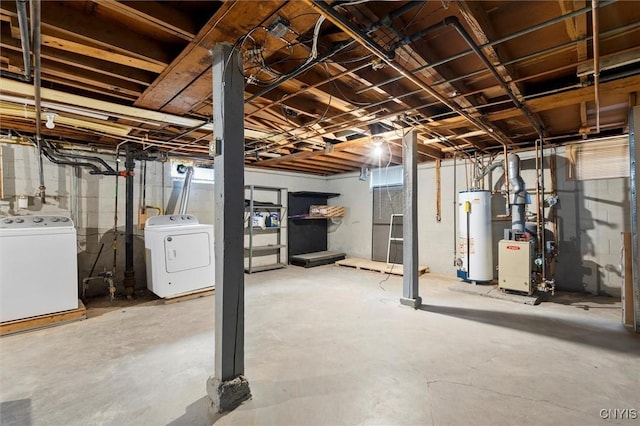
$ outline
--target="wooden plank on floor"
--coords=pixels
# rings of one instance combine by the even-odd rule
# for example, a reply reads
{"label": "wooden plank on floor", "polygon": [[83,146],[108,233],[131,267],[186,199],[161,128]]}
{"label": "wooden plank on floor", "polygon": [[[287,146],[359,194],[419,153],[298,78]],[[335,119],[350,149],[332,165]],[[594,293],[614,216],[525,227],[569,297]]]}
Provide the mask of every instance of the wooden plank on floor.
{"label": "wooden plank on floor", "polygon": [[180,302],[213,295],[215,292],[215,288],[211,287],[206,287],[208,288],[201,289],[194,291],[162,299],[164,304],[168,304]]}
{"label": "wooden plank on floor", "polygon": [[[381,262],[358,258],[349,258],[335,262],[335,266],[349,267],[361,270],[365,270],[402,276],[403,274],[403,265],[399,264],[389,264],[385,262]],[[429,272],[429,267],[425,266],[419,266],[418,270],[418,274],[421,275]]]}
{"label": "wooden plank on floor", "polygon": [[78,300],[78,309],[38,316],[0,323],[0,335],[4,336],[10,334],[47,327],[51,326],[58,325],[72,321],[82,320],[86,319],[86,309],[81,300]]}

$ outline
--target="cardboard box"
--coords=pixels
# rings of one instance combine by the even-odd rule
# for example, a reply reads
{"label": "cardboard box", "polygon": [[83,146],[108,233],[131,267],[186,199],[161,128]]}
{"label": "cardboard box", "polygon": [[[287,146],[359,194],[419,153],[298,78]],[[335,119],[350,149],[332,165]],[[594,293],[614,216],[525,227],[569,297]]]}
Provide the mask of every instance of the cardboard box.
{"label": "cardboard box", "polygon": [[344,217],[345,213],[345,207],[339,206],[317,205],[311,205],[309,209],[309,215],[313,217]]}

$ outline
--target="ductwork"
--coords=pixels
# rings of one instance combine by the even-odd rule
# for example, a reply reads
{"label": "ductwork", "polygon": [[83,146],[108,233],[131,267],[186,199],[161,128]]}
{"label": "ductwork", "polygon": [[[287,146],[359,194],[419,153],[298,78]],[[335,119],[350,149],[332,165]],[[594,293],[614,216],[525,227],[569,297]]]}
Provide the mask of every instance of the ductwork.
{"label": "ductwork", "polygon": [[190,195],[191,184],[194,172],[194,168],[191,166],[186,166],[186,173],[181,196],[179,212],[180,215],[186,214],[189,201]]}
{"label": "ductwork", "polygon": [[515,231],[525,232],[525,214],[526,194],[525,185],[520,173],[520,157],[516,154],[509,154],[507,157],[509,182],[510,187],[509,202],[513,206],[512,211],[512,229]]}

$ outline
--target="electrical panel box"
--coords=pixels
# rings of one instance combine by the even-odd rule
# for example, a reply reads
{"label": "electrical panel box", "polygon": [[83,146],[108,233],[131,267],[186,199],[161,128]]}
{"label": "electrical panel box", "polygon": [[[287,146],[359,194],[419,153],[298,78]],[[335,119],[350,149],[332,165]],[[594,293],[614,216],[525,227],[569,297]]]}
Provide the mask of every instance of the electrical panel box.
{"label": "electrical panel box", "polygon": [[533,294],[532,279],[533,241],[499,240],[499,261],[498,288],[522,292],[529,294]]}

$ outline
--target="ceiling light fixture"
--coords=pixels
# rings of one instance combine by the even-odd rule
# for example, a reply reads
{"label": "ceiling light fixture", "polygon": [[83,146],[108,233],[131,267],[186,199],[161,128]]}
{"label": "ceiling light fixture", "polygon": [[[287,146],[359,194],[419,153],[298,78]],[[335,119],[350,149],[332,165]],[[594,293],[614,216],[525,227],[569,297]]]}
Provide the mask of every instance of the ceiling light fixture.
{"label": "ceiling light fixture", "polygon": [[55,124],[54,119],[55,118],[57,114],[53,113],[47,113],[45,114],[47,121],[45,124],[45,125],[48,129],[52,129],[55,128]]}
{"label": "ceiling light fixture", "polygon": [[376,147],[380,147],[384,142],[384,137],[377,135],[375,135],[371,137],[371,141],[374,146]]}

